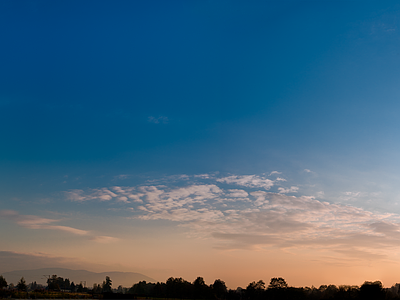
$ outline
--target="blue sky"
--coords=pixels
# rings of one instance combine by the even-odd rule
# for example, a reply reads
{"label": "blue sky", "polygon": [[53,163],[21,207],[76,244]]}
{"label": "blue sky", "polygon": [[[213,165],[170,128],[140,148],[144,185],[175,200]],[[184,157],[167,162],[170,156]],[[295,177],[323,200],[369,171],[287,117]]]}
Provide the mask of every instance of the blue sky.
{"label": "blue sky", "polygon": [[[398,156],[400,52],[399,16],[400,6],[396,1],[250,1],[220,1],[1,1],[0,6],[1,46],[0,99],[1,146],[0,151],[0,222],[9,229],[0,237],[8,242],[3,251],[58,257],[68,255],[55,246],[46,252],[27,236],[32,236],[46,245],[55,244],[54,232],[89,237],[91,241],[110,240],[109,251],[113,251],[112,241],[144,242],[141,234],[129,236],[128,232],[147,232],[146,238],[155,241],[164,230],[184,247],[192,235],[204,249],[227,250],[212,239],[224,240],[228,234],[256,235],[241,223],[228,219],[226,211],[260,209],[256,202],[261,191],[269,193],[266,199],[276,207],[265,206],[259,213],[267,220],[275,220],[271,212],[278,206],[289,214],[282,217],[292,224],[291,212],[282,196],[294,197],[302,203],[296,214],[305,214],[310,200],[316,205],[340,205],[323,207],[333,214],[360,209],[361,220],[377,232],[364,234],[381,234],[377,221],[397,229],[400,212],[398,183],[400,162]],[[157,195],[160,206],[174,190],[174,205],[163,208],[186,207],[192,216],[182,219],[159,214],[149,195],[151,187],[161,192]],[[198,231],[196,213],[205,202],[216,216],[226,215],[217,222],[222,230]],[[341,246],[334,251],[343,255],[353,250],[390,259],[394,257],[363,245]],[[178,276],[192,274],[184,268],[165,266],[162,272],[143,266],[141,270],[160,280],[170,271]],[[260,245],[284,252],[286,243],[265,244],[252,242],[243,255],[248,257]],[[95,268],[86,250],[71,252],[70,257],[85,257],[88,268]],[[229,279],[232,285],[243,284],[249,277]],[[267,236],[272,225],[267,223],[257,234]],[[201,197],[201,206],[180,202]],[[204,250],[204,258],[220,255]],[[157,247],[150,243],[143,253]],[[339,226],[343,231],[348,224],[344,220]],[[298,224],[299,231],[312,225],[305,225]],[[306,284],[315,284],[311,275]],[[243,199],[241,204],[227,199]],[[245,221],[257,222],[254,216]],[[357,274],[348,280],[358,281]],[[286,275],[296,278],[292,270]]]}

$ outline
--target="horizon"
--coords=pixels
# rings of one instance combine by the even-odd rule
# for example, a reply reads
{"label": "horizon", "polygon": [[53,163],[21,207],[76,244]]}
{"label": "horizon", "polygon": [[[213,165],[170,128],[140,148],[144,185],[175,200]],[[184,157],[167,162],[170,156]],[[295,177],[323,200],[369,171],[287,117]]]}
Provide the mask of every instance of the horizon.
{"label": "horizon", "polygon": [[221,277],[230,288],[273,277],[283,277],[291,286],[350,285],[379,280],[387,287],[399,282],[400,254],[400,170],[398,131],[400,60],[399,3],[395,1],[372,2],[300,1],[180,1],[73,1],[0,1],[0,17],[3,61],[0,84],[1,141],[0,156],[0,271],[52,266],[141,273],[161,282],[170,277],[195,278],[201,275],[208,284]]}
{"label": "horizon", "polygon": [[[117,285],[126,288],[132,287],[133,285],[141,282],[145,282],[148,284],[165,283],[169,279],[183,279],[183,280],[193,284],[198,278],[202,278],[204,277],[198,276],[191,281],[181,277],[170,277],[163,281],[151,280],[145,280],[148,275],[132,272],[109,271],[105,272],[94,272],[82,269],[78,270],[65,268],[38,268],[40,269],[21,270],[17,270],[9,272],[4,272],[0,274],[8,283],[16,285],[23,277],[27,284],[34,282],[38,284],[44,285],[48,284],[44,281],[32,280],[27,280],[27,278],[32,278],[38,276],[42,276],[41,279],[45,280],[44,276],[49,276],[51,275],[39,275],[39,273],[22,276],[24,274],[11,274],[14,272],[23,272],[47,270],[51,269],[59,271],[70,271],[77,272],[82,271],[94,274],[101,274],[105,276],[104,278],[109,277],[113,283],[112,282],[113,289],[117,289]],[[118,279],[116,284],[115,284],[111,273],[123,273],[121,274],[129,273],[141,275],[141,279],[138,279],[127,285],[120,284],[120,278]],[[342,286],[351,287],[361,287],[363,284],[368,283],[380,282],[379,280],[371,281],[366,280],[357,285],[353,285],[347,284],[337,285],[330,283],[323,284],[319,286],[297,286],[291,285],[283,278],[287,284],[287,287],[302,288],[314,288],[318,289],[322,286],[326,286],[333,285],[338,287]],[[249,287],[251,283],[255,283],[261,281],[267,283],[277,277],[272,277],[268,280],[261,279],[250,282],[244,286],[230,287],[227,286],[228,290],[232,290],[245,289]],[[58,278],[69,279],[71,283],[74,282],[73,277],[78,275],[70,274],[68,275],[60,273],[62,274],[53,274],[52,276],[57,276]],[[101,284],[101,279],[98,283],[93,279],[85,280],[85,287],[90,288],[95,284]],[[12,275],[19,278],[13,281],[7,280],[7,275]],[[397,285],[400,285],[400,283],[395,283],[387,287],[382,284],[382,288],[389,289]],[[217,278],[208,283],[209,286],[216,280],[222,280],[225,284],[224,278]],[[78,281],[82,283],[82,280],[75,280],[77,285]],[[203,283],[207,285],[207,281]],[[92,280],[94,284],[91,284]]]}

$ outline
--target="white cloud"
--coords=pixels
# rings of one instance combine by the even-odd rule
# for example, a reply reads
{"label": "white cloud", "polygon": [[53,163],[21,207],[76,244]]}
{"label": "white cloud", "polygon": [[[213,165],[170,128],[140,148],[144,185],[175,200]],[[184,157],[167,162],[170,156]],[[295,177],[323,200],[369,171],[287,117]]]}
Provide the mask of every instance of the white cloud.
{"label": "white cloud", "polygon": [[194,175],[195,179],[196,178],[208,179],[212,177],[208,174],[201,174],[197,175]]}
{"label": "white cloud", "polygon": [[282,174],[282,172],[274,171],[273,171],[268,175],[270,176],[274,174],[279,174],[277,175]]}
{"label": "white cloud", "polygon": [[343,194],[340,198],[340,200],[345,201],[352,201],[357,200],[361,197],[366,195],[364,195],[359,191],[355,192],[347,191],[348,192],[344,192]]}
{"label": "white cloud", "polygon": [[[181,185],[176,187],[164,180],[164,185],[150,185],[131,187],[117,187],[86,190],[74,190],[69,192],[68,197],[76,201],[95,200],[102,201],[101,195],[111,197],[114,203],[125,207],[123,211],[130,211],[133,218],[144,220],[164,220],[174,222],[190,228],[191,232],[206,237],[213,237],[220,248],[249,248],[257,246],[271,246],[284,248],[311,247],[331,249],[340,251],[345,247],[371,256],[384,257],[384,250],[400,245],[399,215],[371,212],[357,207],[320,201],[311,196],[290,196],[285,194],[300,192],[297,186],[280,186],[275,193],[268,191],[274,185],[274,181],[255,175],[233,175],[225,177],[190,177],[182,176],[171,178],[171,183]],[[357,192],[349,192],[341,194],[346,197],[358,197]],[[53,226],[51,219],[44,219],[40,225]],[[224,184],[240,186],[242,188],[223,188]],[[321,198],[325,195],[321,191],[315,194]],[[198,183],[194,178],[200,178],[202,183]],[[276,179],[283,185],[285,181]]]}
{"label": "white cloud", "polygon": [[291,188],[287,188],[279,187],[278,189],[279,193],[294,193],[298,192],[299,188],[294,186],[289,187]]}
{"label": "white cloud", "polygon": [[267,190],[269,190],[274,184],[273,180],[268,179],[255,175],[249,175],[239,176],[234,175],[226,177],[217,179],[215,179],[219,182],[222,182],[230,184],[234,184],[253,188],[263,188]]}
{"label": "white cloud", "polygon": [[108,201],[118,196],[113,192],[106,188],[102,188],[100,189],[92,189],[90,193],[91,194],[84,194],[86,193],[82,190],[77,189],[66,192],[67,198],[72,201],[85,201],[97,199],[101,201]]}
{"label": "white cloud", "polygon": [[226,196],[237,198],[244,198],[248,196],[249,195],[246,191],[237,189],[232,189],[228,190],[229,192],[230,193]]}

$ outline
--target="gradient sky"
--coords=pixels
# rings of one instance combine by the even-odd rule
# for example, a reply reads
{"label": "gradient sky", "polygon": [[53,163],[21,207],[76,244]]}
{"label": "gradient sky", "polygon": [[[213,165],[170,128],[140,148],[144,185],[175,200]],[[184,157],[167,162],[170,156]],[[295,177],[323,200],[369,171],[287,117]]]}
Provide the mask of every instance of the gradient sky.
{"label": "gradient sky", "polygon": [[396,1],[29,1],[0,1],[0,115],[1,140],[0,155],[0,271],[56,266],[95,271],[138,271],[163,282],[172,275],[191,281],[202,275],[208,284],[220,277],[231,288],[246,287],[249,282],[282,276],[292,286],[331,284],[361,284],[366,280],[381,280],[387,287],[399,281],[400,255],[400,163],[398,134],[400,126],[400,4]]}

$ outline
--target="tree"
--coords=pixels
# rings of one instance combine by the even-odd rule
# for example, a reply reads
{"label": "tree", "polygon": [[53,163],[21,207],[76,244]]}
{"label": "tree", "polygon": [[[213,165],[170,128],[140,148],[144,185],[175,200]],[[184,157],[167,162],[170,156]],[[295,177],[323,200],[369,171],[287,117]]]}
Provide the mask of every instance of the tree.
{"label": "tree", "polygon": [[263,280],[259,280],[257,283],[255,282],[254,281],[247,286],[247,289],[262,290],[266,289],[265,288],[265,282],[264,284]]}
{"label": "tree", "polygon": [[384,297],[383,286],[381,282],[379,281],[371,282],[367,281],[363,283],[363,284],[360,288],[360,295],[362,299],[372,299],[376,300],[385,298]]}
{"label": "tree", "polygon": [[48,290],[53,291],[59,291],[60,289],[59,280],[57,276],[58,275],[52,275],[50,279],[49,277],[47,281],[48,286]]}
{"label": "tree", "polygon": [[102,282],[104,283],[103,284],[102,288],[103,292],[111,292],[112,290],[111,285],[112,287],[112,281],[109,276],[106,276],[106,280]]}
{"label": "tree", "polygon": [[226,293],[227,293],[227,288],[225,282],[219,279],[216,279],[212,285],[212,289],[215,296],[219,299],[220,299],[224,298]]}
{"label": "tree", "polygon": [[102,288],[100,284],[98,284],[94,283],[93,286],[92,293],[96,294],[100,294],[102,292]]}
{"label": "tree", "polygon": [[0,276],[0,289],[2,289],[6,287],[8,286],[6,285],[8,285],[6,280],[5,279],[1,274]]}
{"label": "tree", "polygon": [[24,278],[23,276],[18,283],[17,285],[17,289],[20,291],[25,291],[27,290],[27,286]]}
{"label": "tree", "polygon": [[209,298],[209,291],[210,289],[206,284],[203,278],[201,277],[197,277],[193,283],[194,294],[194,298],[203,299]]}
{"label": "tree", "polygon": [[190,298],[192,295],[192,283],[188,282],[182,278],[176,278],[170,277],[166,282],[165,286],[167,298]]}
{"label": "tree", "polygon": [[277,289],[283,288],[287,288],[288,286],[285,280],[282,278],[281,277],[277,278],[271,278],[271,279],[270,283],[268,287],[270,289],[274,289],[279,288]]}
{"label": "tree", "polygon": [[245,292],[248,298],[251,299],[260,298],[262,294],[262,293],[265,289],[265,283],[261,280],[257,281],[259,282],[252,281],[247,287]]}

